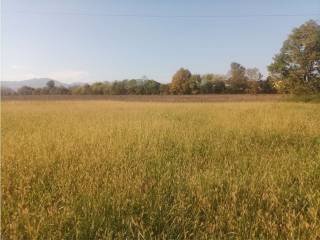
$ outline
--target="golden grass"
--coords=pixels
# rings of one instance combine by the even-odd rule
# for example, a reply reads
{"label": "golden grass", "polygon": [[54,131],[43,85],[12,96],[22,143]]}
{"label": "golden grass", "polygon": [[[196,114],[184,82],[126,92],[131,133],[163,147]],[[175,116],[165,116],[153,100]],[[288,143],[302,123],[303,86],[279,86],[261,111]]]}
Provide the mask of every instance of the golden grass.
{"label": "golden grass", "polygon": [[314,239],[320,236],[320,105],[314,104],[270,102],[216,103],[140,103],[93,101],[17,101],[2,102],[2,154],[2,201],[1,232],[3,239],[219,239]]}

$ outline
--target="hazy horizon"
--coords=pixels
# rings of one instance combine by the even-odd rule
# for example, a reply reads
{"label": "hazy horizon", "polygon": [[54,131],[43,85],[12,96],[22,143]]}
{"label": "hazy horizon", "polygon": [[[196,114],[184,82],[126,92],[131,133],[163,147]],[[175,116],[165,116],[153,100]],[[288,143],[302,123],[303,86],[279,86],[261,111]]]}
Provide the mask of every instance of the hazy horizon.
{"label": "hazy horizon", "polygon": [[203,74],[207,73],[226,74],[232,61],[238,62],[248,68],[257,67],[266,77],[268,65],[294,27],[298,27],[309,19],[319,19],[313,14],[320,13],[320,2],[316,0],[304,1],[266,1],[262,2],[252,1],[164,1],[159,2],[139,1],[38,1],[3,0],[2,5],[2,68],[1,81],[18,81],[33,78],[51,78],[65,83],[107,81],[147,77],[163,83],[169,82],[173,74],[181,67],[187,68],[193,73]]}

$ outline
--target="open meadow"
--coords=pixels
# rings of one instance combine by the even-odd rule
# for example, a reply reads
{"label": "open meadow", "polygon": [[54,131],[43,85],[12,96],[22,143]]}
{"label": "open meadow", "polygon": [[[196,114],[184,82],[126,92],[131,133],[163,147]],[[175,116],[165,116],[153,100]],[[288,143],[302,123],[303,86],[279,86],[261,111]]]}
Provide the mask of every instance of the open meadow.
{"label": "open meadow", "polygon": [[273,101],[227,102],[207,102],[203,103],[185,102],[137,102],[93,100],[51,101],[33,101],[5,101],[1,103],[1,156],[2,160],[1,179],[2,197],[1,234],[4,239],[315,239],[320,237],[320,104]]}

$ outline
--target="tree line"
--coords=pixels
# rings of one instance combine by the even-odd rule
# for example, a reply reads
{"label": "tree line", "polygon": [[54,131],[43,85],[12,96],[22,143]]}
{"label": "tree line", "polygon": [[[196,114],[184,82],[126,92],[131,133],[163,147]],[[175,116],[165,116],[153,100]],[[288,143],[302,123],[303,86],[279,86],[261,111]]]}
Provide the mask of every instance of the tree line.
{"label": "tree line", "polygon": [[202,75],[198,74],[192,74],[189,69],[181,68],[173,75],[171,82],[167,84],[161,83],[145,77],[141,79],[128,79],[120,81],[108,82],[98,82],[91,84],[85,84],[80,86],[64,87],[55,86],[55,81],[49,81],[45,87],[41,88],[33,88],[25,86],[15,91],[5,88],[1,88],[2,95],[14,95],[12,94],[25,95],[70,94],[81,95],[127,95],[178,94],[200,94],[243,93],[259,94],[260,93],[279,93],[310,94],[320,93],[320,26],[315,20],[310,20],[299,27],[294,29],[285,41],[279,53],[275,55],[272,62],[268,67],[270,75],[266,79],[262,79],[262,75],[257,68],[246,68],[240,64],[235,62],[231,63],[229,72],[225,75],[220,75],[211,73]]}
{"label": "tree line", "polygon": [[171,83],[165,84],[145,77],[140,79],[128,79],[120,81],[108,82],[96,82],[92,84],[85,84],[77,86],[68,87],[60,86],[56,86],[53,80],[48,81],[45,87],[41,88],[34,88],[27,86],[20,87],[16,92],[8,89],[2,89],[2,95],[62,95],[66,94],[79,95],[161,95],[176,94],[178,95],[185,94],[240,93],[275,93],[276,91],[273,87],[272,83],[269,79],[265,80],[262,80],[262,75],[257,68],[250,69],[246,69],[241,65],[237,63],[232,63],[230,73],[229,72],[230,78],[226,75],[210,74],[198,75],[200,74],[193,74],[187,69],[181,68],[173,75]]}

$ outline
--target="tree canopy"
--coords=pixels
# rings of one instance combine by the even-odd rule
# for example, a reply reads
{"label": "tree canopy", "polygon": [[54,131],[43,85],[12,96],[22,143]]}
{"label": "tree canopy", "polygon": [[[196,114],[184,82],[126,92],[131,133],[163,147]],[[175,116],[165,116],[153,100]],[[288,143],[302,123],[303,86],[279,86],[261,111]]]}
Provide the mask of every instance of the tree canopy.
{"label": "tree canopy", "polygon": [[232,62],[230,68],[231,66],[230,74],[231,76],[229,80],[231,87],[233,92],[237,93],[245,91],[245,90],[247,87],[247,82],[246,69],[241,64],[234,62]]}
{"label": "tree canopy", "polygon": [[171,93],[176,94],[189,94],[191,90],[189,84],[189,80],[191,76],[191,72],[187,69],[181,68],[173,75],[172,80],[170,87],[170,89]]}
{"label": "tree canopy", "polygon": [[280,52],[273,58],[273,62],[268,67],[271,75],[276,81],[281,81],[280,85],[284,88],[284,91],[294,93],[320,92],[320,26],[316,21],[310,20],[299,27],[294,29],[292,32],[284,42]]}

